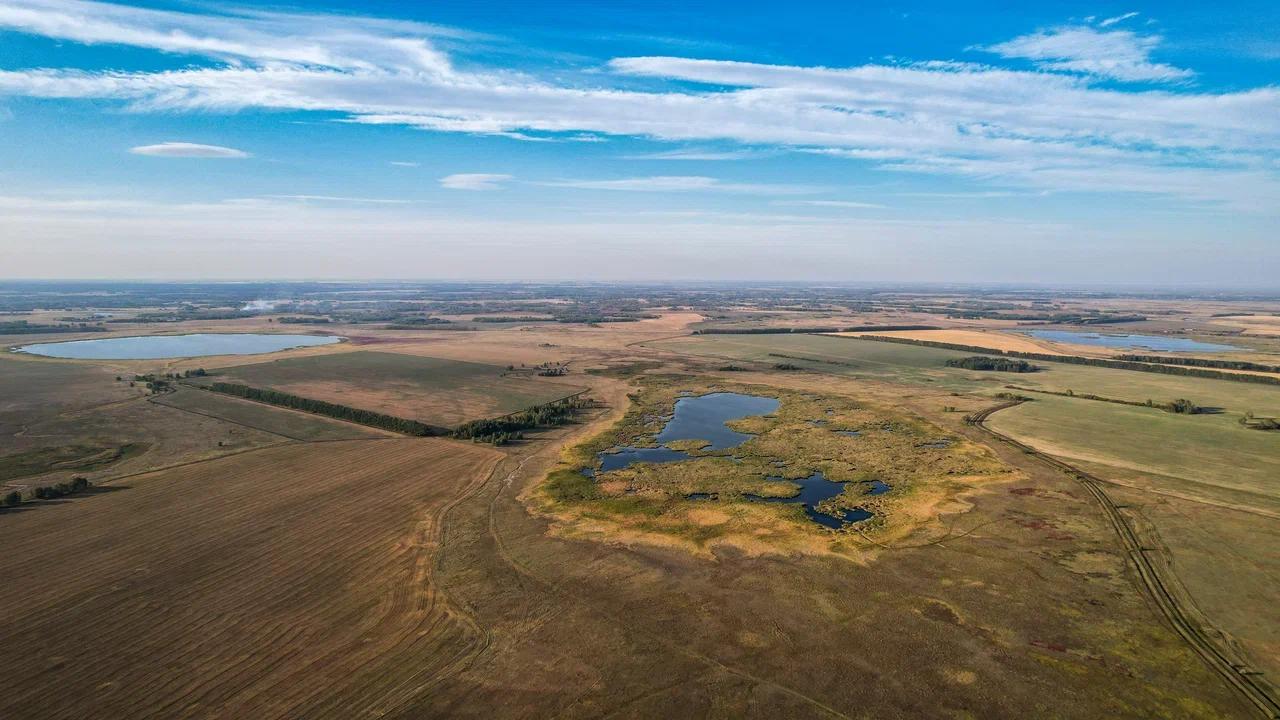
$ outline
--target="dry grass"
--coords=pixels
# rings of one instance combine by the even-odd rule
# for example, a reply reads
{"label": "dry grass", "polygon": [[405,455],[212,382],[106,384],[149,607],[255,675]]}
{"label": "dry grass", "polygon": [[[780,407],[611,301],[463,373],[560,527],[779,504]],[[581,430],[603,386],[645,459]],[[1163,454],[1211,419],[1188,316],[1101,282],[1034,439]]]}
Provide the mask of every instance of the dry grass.
{"label": "dry grass", "polygon": [[0,516],[0,574],[23,581],[0,584],[0,717],[357,717],[394,708],[421,686],[426,676],[476,639],[427,579],[443,510],[487,475],[501,455],[485,449],[426,439],[357,441],[273,448],[139,477],[85,498],[30,507]]}
{"label": "dry grass", "polygon": [[887,336],[975,346],[998,350],[1063,355],[1098,355],[1115,354],[1110,352],[1099,353],[1099,348],[1050,342],[1015,333],[972,329],[944,329],[940,330],[843,333],[832,333],[832,335],[854,337],[865,335]]}

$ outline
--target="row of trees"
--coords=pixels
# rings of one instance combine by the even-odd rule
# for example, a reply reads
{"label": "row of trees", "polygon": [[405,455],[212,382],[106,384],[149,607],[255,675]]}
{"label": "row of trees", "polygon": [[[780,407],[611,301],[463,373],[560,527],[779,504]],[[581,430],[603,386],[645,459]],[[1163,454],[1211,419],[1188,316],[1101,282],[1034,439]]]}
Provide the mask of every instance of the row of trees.
{"label": "row of trees", "polygon": [[1116,357],[1116,359],[1140,362],[1185,366],[1280,373],[1280,366],[1235,360],[1213,359],[1186,357],[1171,357],[1148,355],[1125,354]]}
{"label": "row of trees", "polygon": [[866,335],[854,339],[913,345],[968,352],[974,352],[1036,360],[1174,375],[1274,385],[1280,385],[1280,378],[1269,376],[1227,372],[1177,365],[1153,364],[1125,360],[1109,359],[992,349],[983,347],[908,338]]}
{"label": "row of trees", "polygon": [[742,334],[746,335],[763,334],[787,334],[791,333],[806,334],[818,333],[892,331],[927,330],[936,330],[941,328],[936,326],[926,325],[862,325],[842,327],[774,327],[752,328],[711,328],[694,331],[694,335],[731,334]]}
{"label": "row of trees", "polygon": [[1027,373],[1036,372],[1040,368],[1024,360],[1007,358],[1003,357],[973,356],[969,357],[946,360],[946,366],[966,369],[984,371],[995,371],[1019,373]]}
{"label": "row of trees", "polygon": [[92,325],[82,323],[62,325],[48,324],[33,324],[23,320],[18,321],[6,321],[0,322],[0,335],[60,333],[101,332],[108,330],[103,326],[98,324]]}
{"label": "row of trees", "polygon": [[437,429],[418,421],[303,397],[275,390],[249,387],[244,385],[216,381],[209,386],[210,390],[243,398],[317,414],[413,436],[428,436],[437,434]]}
{"label": "row of trees", "polygon": [[[70,481],[58,483],[54,485],[36,487],[33,491],[31,497],[40,500],[47,500],[56,499],[83,492],[92,485],[85,477],[77,476]],[[21,504],[23,499],[20,491],[14,490],[5,494],[0,500],[0,504],[4,507],[15,507]]]}
{"label": "row of trees", "polygon": [[502,445],[522,437],[522,431],[543,427],[552,427],[567,424],[572,420],[577,411],[594,406],[594,401],[580,395],[563,399],[497,418],[484,419],[468,422],[458,427],[450,433],[451,437]]}
{"label": "row of trees", "polygon": [[1137,401],[1113,398],[1086,393],[1076,393],[1070,389],[1063,392],[1021,387],[1007,384],[1006,388],[1022,391],[1097,401],[1139,407],[1155,408],[1178,414],[1200,414],[1210,411],[1186,398],[1180,398],[1168,402],[1158,403],[1151,399],[1143,401]]}

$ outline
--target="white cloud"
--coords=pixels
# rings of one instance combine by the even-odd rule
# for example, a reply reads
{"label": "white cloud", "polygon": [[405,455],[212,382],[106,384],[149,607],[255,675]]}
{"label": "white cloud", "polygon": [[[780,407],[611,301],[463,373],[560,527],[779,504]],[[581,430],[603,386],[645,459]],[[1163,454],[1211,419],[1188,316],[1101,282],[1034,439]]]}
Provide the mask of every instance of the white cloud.
{"label": "white cloud", "polygon": [[792,203],[820,207],[842,208],[853,209],[881,209],[887,207],[881,204],[853,201],[831,200],[799,200]]}
{"label": "white cloud", "polygon": [[399,167],[419,167],[420,164],[416,162],[402,161],[389,161],[388,164]]}
{"label": "white cloud", "polygon": [[[547,141],[626,136],[681,143],[736,143],[745,147],[821,153],[892,171],[960,175],[978,183],[1031,184],[1035,189],[1155,193],[1262,209],[1280,207],[1280,88],[1266,87],[1221,93],[1098,87],[1100,79],[1178,80],[1189,71],[1150,61],[1159,38],[1086,26],[1031,34],[988,48],[1007,57],[1034,60],[1042,71],[1019,71],[965,63],[869,64],[846,68],[803,67],[672,57],[617,58],[582,87],[499,68],[456,68],[441,46],[453,37],[431,26],[340,16],[245,12],[217,15],[156,11],[69,0],[12,0],[0,8],[0,27],[77,42],[114,42],[213,59],[217,64],[162,72],[89,71],[65,68],[0,71],[0,95],[114,100],[133,112],[229,112],[248,109],[331,112],[350,122]],[[702,189],[764,193],[769,186],[707,188]],[[617,74],[648,78],[645,92]]]}
{"label": "white cloud", "polygon": [[292,195],[267,195],[263,197],[275,199],[293,200],[305,202],[325,202],[392,205],[409,204],[408,200],[396,199],[373,198],[320,195],[294,194]]}
{"label": "white cloud", "polygon": [[244,151],[228,147],[181,142],[166,142],[158,144],[132,147],[129,152],[134,154],[159,157],[234,159],[249,158],[250,154]]}
{"label": "white cloud", "polygon": [[1108,27],[1132,18],[1138,16],[1139,12],[1134,11],[1122,14],[1122,15],[1107,18],[1097,23],[1101,27]]}
{"label": "white cloud", "polygon": [[607,180],[563,180],[538,183],[547,186],[597,190],[652,192],[698,192],[703,191],[750,194],[802,194],[816,192],[822,189],[810,186],[755,183],[741,183],[723,182],[716,178],[701,176],[650,176]]}
{"label": "white cloud", "polygon": [[717,151],[690,149],[686,149],[624,156],[624,159],[635,160],[703,161],[727,161],[748,159],[758,157],[759,153],[745,150],[725,151]]}
{"label": "white cloud", "polygon": [[[1164,82],[1184,80],[1194,75],[1191,71],[1162,63],[1151,62],[1150,54],[1162,41],[1158,36],[1142,36],[1126,30],[1101,31],[1086,26],[1060,28],[1029,34],[982,49],[1004,57],[1033,60],[1041,68],[1054,71],[1073,72],[1124,81],[1151,81]],[[1103,27],[1123,20],[1125,15],[1098,23]]]}
{"label": "white cloud", "polygon": [[505,182],[512,179],[512,175],[502,174],[468,173],[448,175],[440,179],[440,185],[446,189],[481,191],[498,190],[503,188]]}

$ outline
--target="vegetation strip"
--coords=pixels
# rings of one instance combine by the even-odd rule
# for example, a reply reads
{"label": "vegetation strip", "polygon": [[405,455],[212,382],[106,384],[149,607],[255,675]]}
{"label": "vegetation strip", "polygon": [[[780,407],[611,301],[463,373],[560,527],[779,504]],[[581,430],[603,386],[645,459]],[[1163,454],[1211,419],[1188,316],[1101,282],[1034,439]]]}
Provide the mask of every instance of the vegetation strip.
{"label": "vegetation strip", "polygon": [[1206,412],[1206,408],[1202,408],[1191,401],[1184,398],[1180,398],[1171,402],[1157,403],[1149,399],[1144,402],[1119,399],[1084,393],[1075,393],[1069,390],[1064,392],[1046,390],[1010,385],[1006,385],[1006,389],[1102,402],[1139,407],[1154,408],[1177,414],[1200,414]]}
{"label": "vegetation strip", "polygon": [[1235,373],[1180,365],[1158,364],[1121,360],[1004,350],[935,341],[883,336],[865,335],[845,339],[864,340],[922,346],[950,350],[991,354],[1027,359],[1165,374],[1274,385],[1280,385],[1280,377]]}
{"label": "vegetation strip", "polygon": [[1116,359],[1120,360],[1159,364],[1252,371],[1275,373],[1280,373],[1280,366],[1243,361],[1187,357],[1170,357],[1154,355],[1125,354],[1119,355]]}
{"label": "vegetation strip", "polygon": [[1280,718],[1280,703],[1261,674],[1241,662],[1231,659],[1231,648],[1221,648],[1211,640],[1211,634],[1222,635],[1204,617],[1194,621],[1180,602],[1168,589],[1170,582],[1177,582],[1176,574],[1172,579],[1163,579],[1156,566],[1148,557],[1136,533],[1101,486],[1105,481],[986,426],[985,421],[996,412],[1019,405],[1022,401],[1013,399],[965,417],[966,422],[999,440],[1072,476],[1097,500],[1124,545],[1135,565],[1143,588],[1173,628],[1207,664],[1241,694],[1266,718]]}
{"label": "vegetation strip", "polygon": [[838,327],[795,327],[777,328],[773,327],[753,328],[711,328],[694,331],[693,335],[724,334],[732,335],[737,334],[749,335],[762,334],[781,334],[796,333],[801,334],[851,332],[937,330],[943,329],[937,326],[925,325],[864,325],[860,326]]}
{"label": "vegetation strip", "polygon": [[595,406],[590,399],[580,397],[589,391],[584,390],[548,403],[494,418],[476,420],[466,423],[449,433],[451,437],[492,443],[496,445],[505,445],[522,437],[522,431],[535,428],[564,425],[570,421],[578,410]]}
{"label": "vegetation strip", "polygon": [[428,436],[441,434],[442,430],[418,421],[303,397],[275,390],[249,387],[244,385],[222,382],[214,382],[206,387],[211,391],[303,411],[413,436]]}

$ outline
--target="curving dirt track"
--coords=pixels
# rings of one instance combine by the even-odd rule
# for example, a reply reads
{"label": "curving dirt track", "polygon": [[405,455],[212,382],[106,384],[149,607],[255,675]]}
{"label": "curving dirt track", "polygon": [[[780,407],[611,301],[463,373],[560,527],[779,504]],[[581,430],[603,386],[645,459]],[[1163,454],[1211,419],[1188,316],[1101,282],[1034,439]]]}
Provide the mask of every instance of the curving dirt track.
{"label": "curving dirt track", "polygon": [[0,518],[0,575],[19,581],[0,584],[0,718],[350,717],[389,710],[419,692],[422,675],[473,649],[475,626],[428,581],[444,513],[483,484],[502,455],[491,450],[431,438],[288,444],[128,478],[89,497],[34,507]]}
{"label": "curving dirt track", "polygon": [[986,419],[996,412],[1018,405],[1022,401],[1009,401],[966,416],[966,421],[998,439],[1074,477],[1096,499],[1124,545],[1147,595],[1170,625],[1206,663],[1257,710],[1262,718],[1280,718],[1280,703],[1270,685],[1256,672],[1231,647],[1217,643],[1213,638],[1222,636],[1203,616],[1180,600],[1179,593],[1170,588],[1179,582],[1165,565],[1152,562],[1150,555],[1151,549],[1144,546],[1134,528],[1102,488],[1103,480],[1041,452],[985,425]]}

